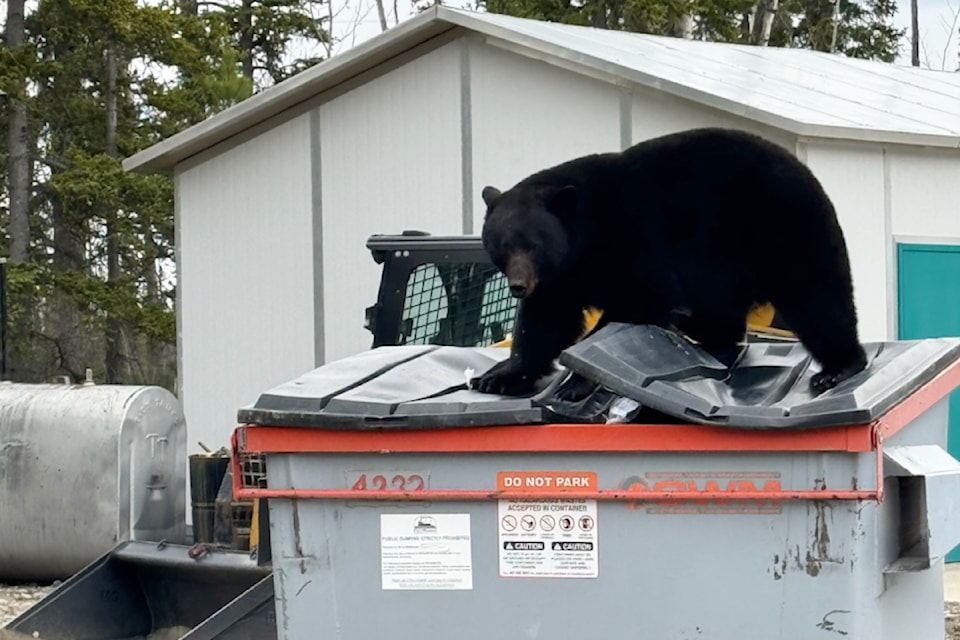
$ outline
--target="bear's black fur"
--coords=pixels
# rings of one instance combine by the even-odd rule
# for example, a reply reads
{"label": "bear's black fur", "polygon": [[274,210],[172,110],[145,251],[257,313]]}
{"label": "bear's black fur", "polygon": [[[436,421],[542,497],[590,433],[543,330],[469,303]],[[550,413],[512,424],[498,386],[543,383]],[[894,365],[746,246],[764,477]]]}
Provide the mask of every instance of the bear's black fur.
{"label": "bear's black fur", "polygon": [[487,210],[481,237],[494,265],[507,276],[511,293],[520,300],[510,357],[474,380],[473,387],[485,392],[517,395],[531,392],[537,379],[549,371],[553,360],[583,333],[583,309],[592,305],[604,311],[598,328],[612,321],[679,329],[730,366],[745,335],[746,317],[755,303],[771,302],[822,368],[810,381],[813,393],[823,392],[865,368],[867,359],[858,338],[857,319],[846,244],[831,201],[809,169],[784,149],[751,133],[704,127],[644,141],[622,152],[589,155],[537,172],[503,193],[490,186],[482,191]]}

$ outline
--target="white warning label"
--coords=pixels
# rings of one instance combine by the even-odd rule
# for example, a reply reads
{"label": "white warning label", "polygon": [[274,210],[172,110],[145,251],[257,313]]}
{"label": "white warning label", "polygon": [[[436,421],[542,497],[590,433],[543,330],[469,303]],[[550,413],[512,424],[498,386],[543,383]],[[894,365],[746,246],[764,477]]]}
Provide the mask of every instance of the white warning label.
{"label": "white warning label", "polygon": [[[498,501],[498,519],[499,571],[501,577],[585,578],[596,578],[598,574],[598,517],[596,500],[572,498],[538,498],[532,495],[530,499]],[[583,489],[595,484],[595,475],[591,474]],[[551,485],[556,486],[556,474],[542,474],[547,478],[553,478]]]}
{"label": "white warning label", "polygon": [[419,515],[397,514],[381,514],[381,560],[382,590],[432,590],[453,589],[472,590],[472,558],[469,514],[425,514]]}

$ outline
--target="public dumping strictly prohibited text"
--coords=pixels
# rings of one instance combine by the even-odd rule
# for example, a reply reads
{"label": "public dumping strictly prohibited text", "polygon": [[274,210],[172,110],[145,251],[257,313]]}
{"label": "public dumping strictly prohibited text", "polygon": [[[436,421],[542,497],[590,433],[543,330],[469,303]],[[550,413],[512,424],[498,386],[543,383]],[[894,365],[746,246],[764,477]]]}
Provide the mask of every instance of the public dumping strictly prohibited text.
{"label": "public dumping strictly prohibited text", "polygon": [[381,514],[381,566],[382,590],[472,590],[472,566],[470,514]]}
{"label": "public dumping strictly prohibited text", "polygon": [[499,472],[497,482],[499,490],[528,493],[530,497],[526,499],[506,499],[498,501],[498,523],[499,569],[501,577],[562,578],[598,578],[598,513],[596,500],[554,498],[540,498],[536,494],[596,490],[598,485],[596,472]]}

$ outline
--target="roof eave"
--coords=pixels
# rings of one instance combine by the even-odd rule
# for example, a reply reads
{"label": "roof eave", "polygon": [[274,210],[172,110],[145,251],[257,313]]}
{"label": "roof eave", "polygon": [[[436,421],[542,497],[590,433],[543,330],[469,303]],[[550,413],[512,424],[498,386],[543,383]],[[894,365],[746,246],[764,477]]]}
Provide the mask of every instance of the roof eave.
{"label": "roof eave", "polygon": [[846,141],[880,144],[902,145],[918,147],[926,147],[960,149],[960,137],[948,134],[932,134],[912,132],[904,132],[863,128],[808,125],[802,125],[797,127],[796,133],[801,140],[809,140]]}
{"label": "roof eave", "polygon": [[122,164],[124,170],[143,173],[170,173],[176,164],[309,99],[414,47],[455,27],[446,17],[450,12],[446,8],[436,6],[386,32],[300,73],[192,126],[125,159]]}

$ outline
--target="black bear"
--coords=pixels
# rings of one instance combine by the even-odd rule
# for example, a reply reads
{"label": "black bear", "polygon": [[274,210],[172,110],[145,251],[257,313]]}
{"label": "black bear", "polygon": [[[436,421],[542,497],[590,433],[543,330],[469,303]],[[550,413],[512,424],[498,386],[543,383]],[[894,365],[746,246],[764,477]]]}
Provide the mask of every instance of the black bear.
{"label": "black bear", "polygon": [[504,193],[488,185],[481,194],[487,207],[482,234],[483,245],[496,267],[506,275],[511,294],[520,300],[510,357],[473,380],[472,386],[482,392],[521,395],[531,392],[537,379],[550,370],[553,360],[583,333],[583,309],[591,306],[604,310],[595,331],[608,322],[650,324],[682,331],[730,367],[746,332],[746,317],[754,304],[772,303],[822,369],[810,380],[813,393],[821,393],[865,368],[867,360],[859,339],[847,248],[832,203],[811,171],[786,150],[758,136],[739,130],[703,127],[647,140],[622,152],[587,155],[535,173]]}

